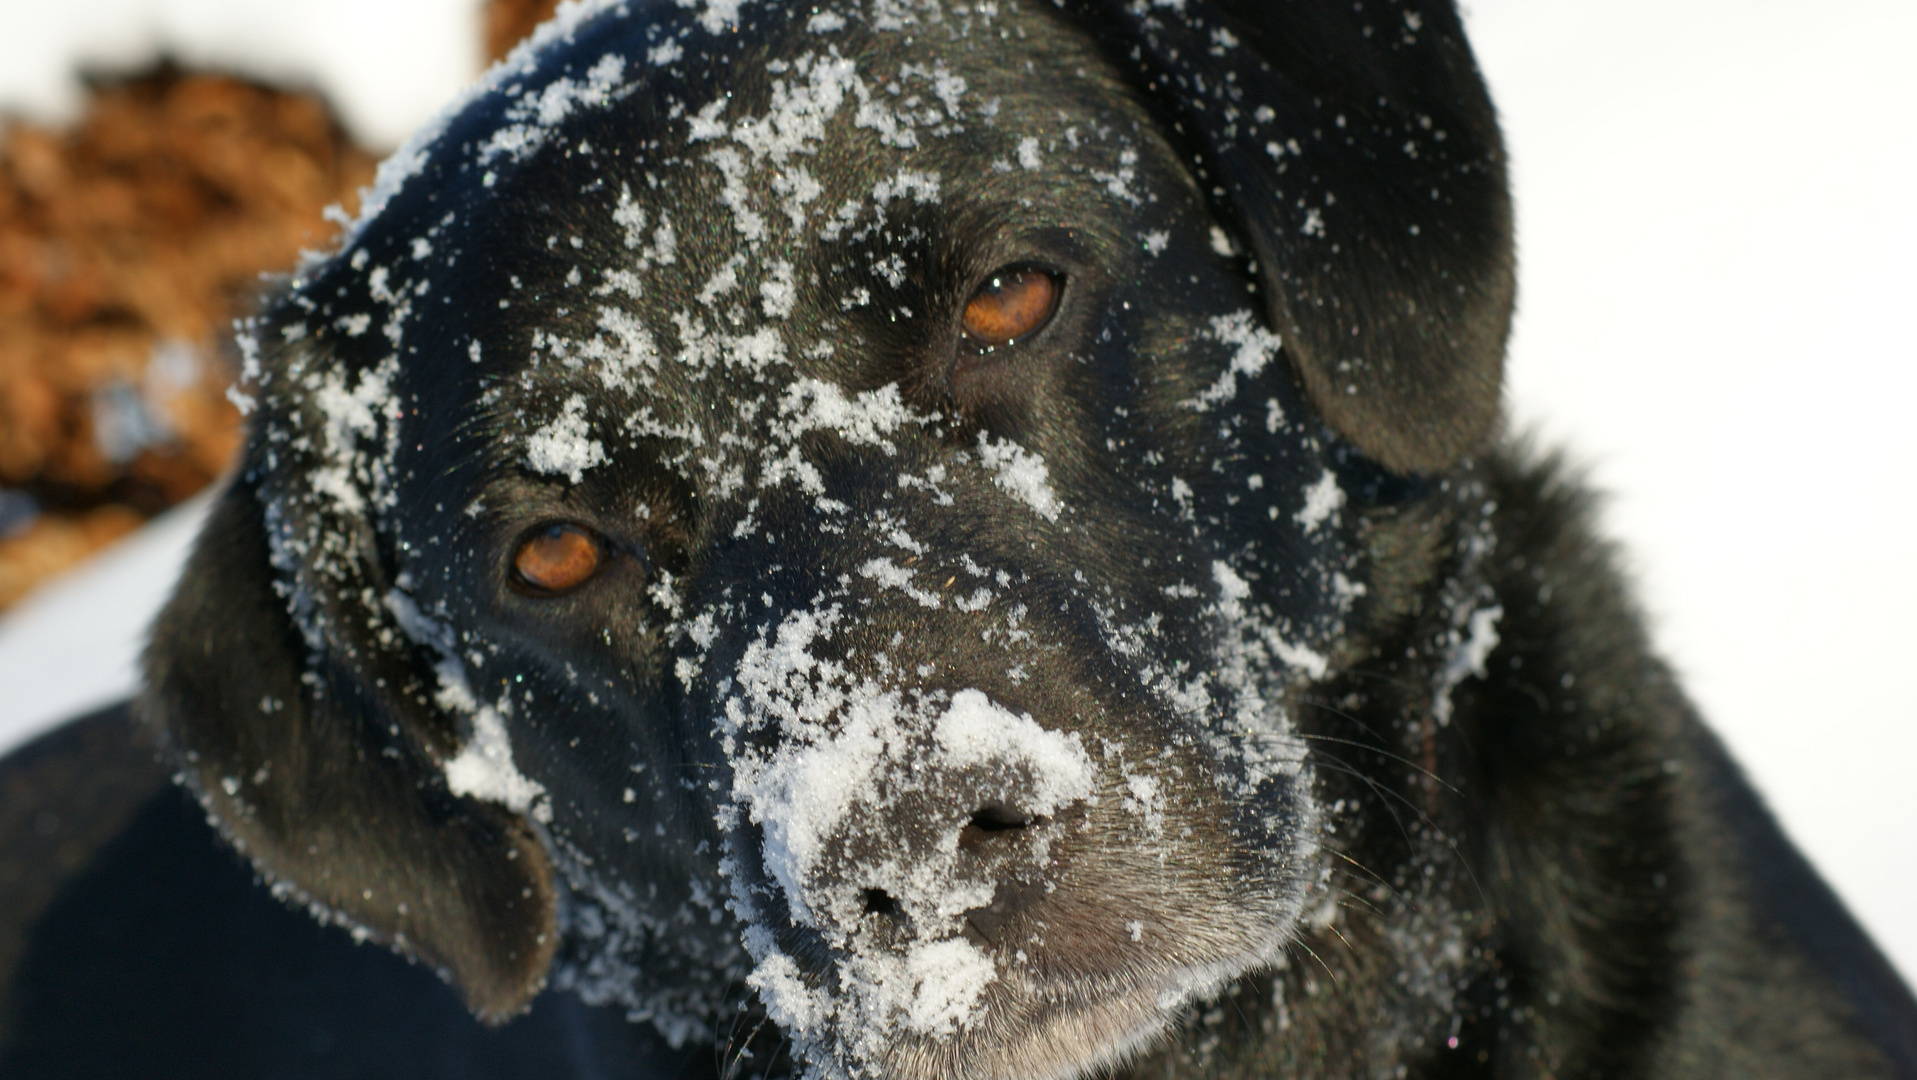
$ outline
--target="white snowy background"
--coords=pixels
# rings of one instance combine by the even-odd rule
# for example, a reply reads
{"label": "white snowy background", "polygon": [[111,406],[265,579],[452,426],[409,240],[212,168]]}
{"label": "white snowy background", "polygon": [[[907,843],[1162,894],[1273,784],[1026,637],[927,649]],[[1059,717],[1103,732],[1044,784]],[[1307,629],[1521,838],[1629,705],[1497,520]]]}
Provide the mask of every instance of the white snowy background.
{"label": "white snowy background", "polygon": [[[1908,976],[1917,975],[1917,532],[1912,476],[1917,473],[1917,146],[1917,4],[1902,0],[1622,0],[1601,6],[1560,0],[1472,0],[1466,20],[1506,125],[1517,193],[1521,286],[1509,384],[1516,425],[1570,451],[1610,496],[1604,524],[1623,543],[1661,647],[1795,837]],[[476,72],[478,0],[0,0],[0,109],[52,121],[76,114],[79,66],[125,70],[166,51],[179,59],[322,88],[364,142],[393,147]],[[190,541],[199,508],[186,507],[0,619],[0,752],[81,709],[121,697],[133,686],[132,656]]]}

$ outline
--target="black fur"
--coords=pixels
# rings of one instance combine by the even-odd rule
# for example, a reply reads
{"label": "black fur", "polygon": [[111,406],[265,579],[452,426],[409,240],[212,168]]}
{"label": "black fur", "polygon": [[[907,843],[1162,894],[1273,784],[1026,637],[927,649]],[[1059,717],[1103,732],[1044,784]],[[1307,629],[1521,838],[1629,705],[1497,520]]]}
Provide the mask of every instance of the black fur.
{"label": "black fur", "polygon": [[[842,11],[630,5],[563,22],[501,70],[401,167],[338,253],[291,280],[244,340],[257,410],[246,455],[154,635],[136,730],[118,712],[87,720],[7,759],[0,836],[0,1070],[6,1075],[257,1075],[1074,1077],[1102,1067],[1140,1076],[1917,1077],[1917,1003],[1771,821],[1654,656],[1575,482],[1496,430],[1499,371],[1512,298],[1510,215],[1496,125],[1453,9],[1282,2],[1000,4],[974,8],[880,3]],[[995,349],[964,336],[967,300],[1002,268],[1040,269],[1063,287],[1049,324]],[[578,590],[547,596],[512,576],[517,546],[557,522],[596,535],[601,569]],[[162,777],[174,767],[213,828]]]}

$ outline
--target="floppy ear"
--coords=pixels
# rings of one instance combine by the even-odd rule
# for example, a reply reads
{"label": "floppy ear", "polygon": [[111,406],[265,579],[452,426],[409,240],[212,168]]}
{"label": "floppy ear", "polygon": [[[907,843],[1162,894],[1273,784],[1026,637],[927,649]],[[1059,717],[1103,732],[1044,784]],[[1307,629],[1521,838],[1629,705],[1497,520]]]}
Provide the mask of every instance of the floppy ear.
{"label": "floppy ear", "polygon": [[526,822],[501,807],[454,796],[421,740],[444,721],[426,716],[428,696],[391,651],[351,640],[355,619],[334,618],[320,641],[303,634],[289,607],[316,602],[291,581],[276,578],[256,476],[237,477],[214,508],[175,594],[158,620],[145,659],[147,682],[139,708],[169,735],[185,779],[223,830],[281,894],[306,900],[320,916],[377,939],[440,969],[484,1020],[500,1021],[523,1009],[542,984],[557,941],[552,873],[545,850]]}
{"label": "floppy ear", "polygon": [[1268,310],[1302,382],[1326,421],[1367,455],[1394,472],[1440,472],[1483,441],[1495,422],[1514,288],[1511,214],[1503,153],[1493,109],[1449,0],[1415,0],[1389,5],[1263,0],[1088,0],[1088,25],[1119,63],[1137,72],[1151,105],[1169,118],[1197,156],[1200,182],[1249,240]]}

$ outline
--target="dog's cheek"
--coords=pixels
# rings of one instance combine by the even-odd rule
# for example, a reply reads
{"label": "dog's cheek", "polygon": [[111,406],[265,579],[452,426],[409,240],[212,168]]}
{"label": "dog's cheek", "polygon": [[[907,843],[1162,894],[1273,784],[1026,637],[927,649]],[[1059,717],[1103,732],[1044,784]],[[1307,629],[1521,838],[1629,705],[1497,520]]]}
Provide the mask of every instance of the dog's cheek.
{"label": "dog's cheek", "polygon": [[[549,832],[570,850],[601,862],[609,874],[670,893],[669,904],[683,898],[687,876],[696,865],[709,875],[712,863],[689,854],[711,836],[697,824],[709,818],[685,783],[688,749],[697,735],[683,729],[664,634],[671,615],[658,584],[634,556],[613,554],[606,569],[570,596],[525,595],[493,573],[474,585],[468,596],[491,591],[491,602],[450,600],[467,627],[465,653],[482,661],[475,668],[507,722],[515,767],[546,790]],[[471,558],[470,566],[485,568],[505,558],[511,544]]]}

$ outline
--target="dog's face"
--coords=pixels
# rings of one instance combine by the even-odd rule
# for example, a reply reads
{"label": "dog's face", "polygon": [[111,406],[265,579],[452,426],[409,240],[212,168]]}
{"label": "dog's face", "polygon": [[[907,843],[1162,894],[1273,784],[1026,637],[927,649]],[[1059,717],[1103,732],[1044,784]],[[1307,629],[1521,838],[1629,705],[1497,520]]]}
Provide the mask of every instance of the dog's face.
{"label": "dog's face", "polygon": [[[609,9],[551,30],[409,155],[340,254],[302,274],[258,326],[257,415],[247,463],[157,635],[147,707],[172,729],[205,801],[265,872],[327,912],[441,965],[483,1013],[508,1014],[546,979],[641,1011],[675,1036],[710,1037],[741,977],[815,1067],[859,1076],[1071,1076],[1137,1048],[1192,996],[1275,958],[1319,881],[1312,765],[1293,722],[1294,697],[1356,655],[1368,589],[1363,517],[1422,490],[1389,470],[1438,469],[1483,432],[1509,291],[1495,142],[1450,12],[1434,11],[1428,67],[1353,87],[1350,117],[1320,92],[1327,77],[1274,70],[1234,13],[998,5],[833,11]],[[1360,50],[1370,38],[1334,14],[1300,22]],[[1424,165],[1366,175],[1377,145]]]}

